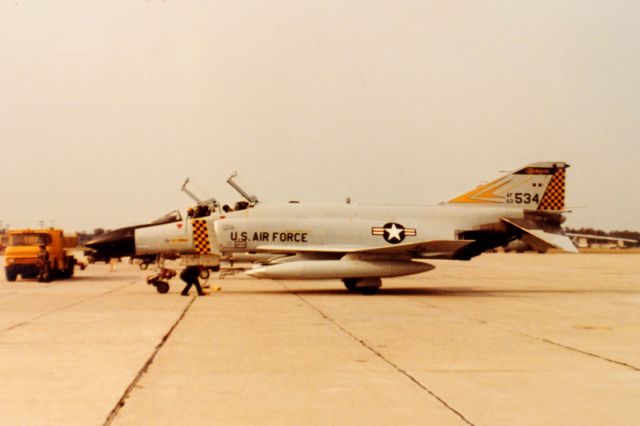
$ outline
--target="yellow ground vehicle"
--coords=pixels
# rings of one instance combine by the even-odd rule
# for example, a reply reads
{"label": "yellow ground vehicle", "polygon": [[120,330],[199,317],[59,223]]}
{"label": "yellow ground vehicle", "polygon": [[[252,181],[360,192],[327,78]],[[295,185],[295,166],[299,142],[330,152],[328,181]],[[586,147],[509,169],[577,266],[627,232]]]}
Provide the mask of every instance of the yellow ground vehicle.
{"label": "yellow ground vehicle", "polygon": [[8,245],[5,251],[5,273],[8,281],[15,281],[19,275],[23,278],[36,278],[40,271],[38,256],[40,252],[40,246],[44,244],[49,255],[49,268],[52,278],[71,278],[74,272],[74,268],[77,262],[75,258],[65,250],[65,238],[61,229],[34,229],[12,230],[8,231]]}

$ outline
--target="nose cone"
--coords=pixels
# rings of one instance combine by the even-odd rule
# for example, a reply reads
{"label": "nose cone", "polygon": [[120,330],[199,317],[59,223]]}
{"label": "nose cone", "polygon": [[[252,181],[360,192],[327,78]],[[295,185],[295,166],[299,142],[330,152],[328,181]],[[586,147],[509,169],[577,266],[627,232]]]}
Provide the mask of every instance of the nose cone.
{"label": "nose cone", "polygon": [[135,227],[127,227],[104,233],[85,244],[85,246],[94,250],[98,257],[107,259],[109,258],[131,256],[135,255],[135,242],[134,237]]}

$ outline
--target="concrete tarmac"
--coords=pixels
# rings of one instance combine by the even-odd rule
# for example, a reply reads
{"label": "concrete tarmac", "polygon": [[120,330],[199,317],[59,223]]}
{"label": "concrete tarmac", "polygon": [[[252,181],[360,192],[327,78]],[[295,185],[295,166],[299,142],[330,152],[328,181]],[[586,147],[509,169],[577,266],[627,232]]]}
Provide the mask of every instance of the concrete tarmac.
{"label": "concrete tarmac", "polygon": [[640,255],[486,254],[467,262],[437,261],[435,271],[415,276],[384,280],[380,295],[370,296],[347,293],[339,281],[288,281],[256,280],[240,275],[208,280],[223,290],[201,298],[180,296],[181,282],[174,278],[169,294],[161,295],[143,281],[147,273],[122,263],[114,273],[104,264],[91,265],[71,280],[40,283],[30,280],[9,283],[0,278],[0,418],[2,424],[155,425],[192,424],[250,425],[347,424],[378,425],[419,424],[450,425],[640,425]]}

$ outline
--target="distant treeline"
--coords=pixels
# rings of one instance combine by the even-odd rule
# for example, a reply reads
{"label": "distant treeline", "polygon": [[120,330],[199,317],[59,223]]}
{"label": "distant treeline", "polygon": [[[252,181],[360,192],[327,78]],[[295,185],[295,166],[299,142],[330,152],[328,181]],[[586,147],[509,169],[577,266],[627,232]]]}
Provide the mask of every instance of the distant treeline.
{"label": "distant treeline", "polygon": [[564,231],[571,233],[610,237],[628,239],[632,239],[640,242],[640,232],[634,231],[625,230],[621,231],[616,230],[608,232],[600,229],[588,228],[570,228],[566,227]]}
{"label": "distant treeline", "polygon": [[95,237],[104,233],[109,232],[102,228],[96,228],[91,232],[83,231],[79,231],[76,233],[78,238],[78,245],[81,246]]}

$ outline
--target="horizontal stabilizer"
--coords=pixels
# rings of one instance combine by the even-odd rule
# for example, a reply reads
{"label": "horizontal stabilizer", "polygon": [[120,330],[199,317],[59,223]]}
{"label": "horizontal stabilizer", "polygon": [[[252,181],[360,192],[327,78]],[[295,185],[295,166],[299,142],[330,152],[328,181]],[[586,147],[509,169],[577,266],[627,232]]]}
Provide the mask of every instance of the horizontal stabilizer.
{"label": "horizontal stabilizer", "polygon": [[521,240],[537,250],[543,250],[549,248],[556,248],[571,253],[578,253],[577,249],[570,238],[563,234],[560,227],[544,227],[534,221],[527,219],[518,219],[501,217],[502,221],[523,231],[523,235]]}

